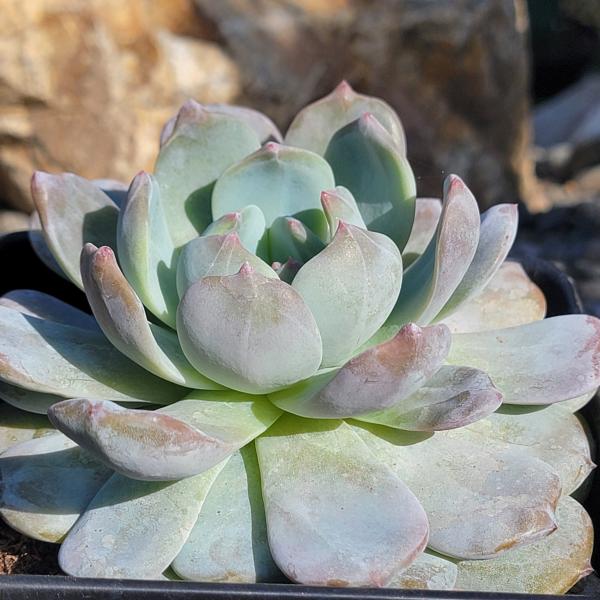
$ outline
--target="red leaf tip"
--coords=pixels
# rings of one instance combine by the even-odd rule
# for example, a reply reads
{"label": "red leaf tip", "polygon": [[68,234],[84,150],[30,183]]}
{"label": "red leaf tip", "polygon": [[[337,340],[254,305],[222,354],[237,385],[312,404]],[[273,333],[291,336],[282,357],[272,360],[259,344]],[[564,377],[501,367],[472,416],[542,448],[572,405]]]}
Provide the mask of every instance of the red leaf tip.
{"label": "red leaf tip", "polygon": [[254,269],[253,268],[250,264],[249,262],[244,262],[240,268],[240,269],[238,273],[240,275],[250,275],[254,273]]}

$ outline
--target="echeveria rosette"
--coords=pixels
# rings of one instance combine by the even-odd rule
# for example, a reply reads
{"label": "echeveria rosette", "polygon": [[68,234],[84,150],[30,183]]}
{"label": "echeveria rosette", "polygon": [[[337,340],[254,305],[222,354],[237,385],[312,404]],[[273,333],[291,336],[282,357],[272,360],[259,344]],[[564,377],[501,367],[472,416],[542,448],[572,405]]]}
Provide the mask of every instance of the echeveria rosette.
{"label": "echeveria rosette", "polygon": [[177,577],[203,581],[291,581],[321,585],[382,586],[562,593],[589,570],[592,528],[585,510],[571,497],[594,467],[585,427],[575,413],[599,387],[599,321],[586,315],[545,318],[545,298],[517,263],[505,260],[517,231],[516,206],[497,205],[480,216],[475,199],[458,176],[447,177],[442,199],[418,198],[399,118],[384,101],[357,94],[346,83],[299,113],[284,139],[267,117],[249,109],[186,103],[164,129],[154,174],[139,173],[125,196],[71,174],[35,174],[32,187],[39,218],[33,220],[32,241],[45,263],[86,291],[93,317],[42,293],[17,289],[0,299],[0,444],[1,514],[10,525],[33,538],[62,543],[59,558],[63,571],[78,576],[149,578]]}

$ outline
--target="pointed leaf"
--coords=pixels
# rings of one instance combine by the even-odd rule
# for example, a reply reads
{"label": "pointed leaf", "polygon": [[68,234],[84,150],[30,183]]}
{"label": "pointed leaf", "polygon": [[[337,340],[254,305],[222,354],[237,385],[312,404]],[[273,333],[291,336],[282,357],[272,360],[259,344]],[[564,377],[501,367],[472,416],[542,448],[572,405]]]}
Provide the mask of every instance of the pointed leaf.
{"label": "pointed leaf", "polygon": [[332,190],[326,190],[321,193],[321,203],[329,225],[330,237],[334,236],[340,220],[360,228],[367,229],[355,199],[351,192],[346,188],[342,186],[338,186]]}
{"label": "pointed leaf", "polygon": [[335,237],[328,247],[303,266],[294,279],[293,286],[300,294],[314,315],[323,341],[323,366],[336,366],[347,360],[358,347],[375,333],[386,319],[399,293],[402,279],[402,263],[400,254],[394,243],[385,236],[340,222]]}
{"label": "pointed leaf", "polygon": [[546,313],[546,301],[543,293],[529,278],[520,264],[512,261],[506,261],[483,290],[460,306],[456,311],[446,317],[441,321],[447,325],[453,333],[467,333],[512,327],[543,319]]}
{"label": "pointed leaf", "polygon": [[155,175],[168,228],[175,247],[180,247],[203,231],[210,222],[210,189],[217,178],[231,165],[258,149],[260,143],[257,133],[239,118],[203,107],[192,100],[188,100],[181,108],[169,136],[162,145],[155,167]]}
{"label": "pointed leaf", "polygon": [[268,228],[277,217],[292,215],[301,211],[312,209],[320,209],[320,191],[334,187],[333,175],[330,167],[321,157],[305,150],[280,145],[270,141],[261,149],[228,169],[217,181],[212,196],[212,212],[215,220],[227,213],[239,210],[250,203],[258,206],[264,214]]}
{"label": "pointed leaf", "polygon": [[[34,438],[38,438],[54,431],[54,429],[51,424],[45,416],[37,415],[21,411],[10,405],[3,402],[0,405],[0,454],[15,445]],[[2,390],[5,383],[0,384],[0,390]]]}
{"label": "pointed leaf", "polygon": [[4,334],[0,338],[0,378],[7,383],[35,391],[67,397],[83,396],[129,402],[136,401],[167,404],[181,398],[186,390],[168,383],[154,376],[126,358],[108,342],[102,333],[37,318],[0,306],[0,328]]}
{"label": "pointed leaf", "polygon": [[97,492],[111,474],[110,470],[87,454],[73,442],[60,433],[56,433],[23,442],[9,449],[0,456],[0,475],[3,483],[0,489],[0,515],[11,527],[29,537],[47,542],[59,542],[68,532]]}
{"label": "pointed leaf", "polygon": [[99,245],[115,245],[117,222],[119,210],[115,203],[94,184],[81,177],[68,173],[52,175],[37,170],[31,181],[32,196],[40,218],[45,241],[54,258],[62,270],[71,281],[82,289],[82,284],[79,268],[79,256],[84,243],[89,242]]}
{"label": "pointed leaf", "polygon": [[530,545],[516,549],[492,560],[480,561],[462,561],[458,563],[457,589],[470,591],[539,594],[564,594],[580,579],[593,571],[590,562],[593,544],[593,529],[591,520],[585,510],[572,498],[566,497],[560,501],[557,512],[558,530],[551,535]]}
{"label": "pointed leaf", "polygon": [[440,590],[453,590],[456,582],[458,570],[456,564],[430,551],[426,551],[419,555],[416,559],[407,569],[394,576],[391,582],[386,586],[390,588],[409,589]]}
{"label": "pointed leaf", "polygon": [[600,320],[586,315],[566,315],[550,318],[517,327],[474,333],[455,334],[448,359],[451,364],[459,364],[481,369],[488,373],[505,398],[504,402],[511,404],[548,404],[579,396],[600,386],[600,364],[598,360],[600,349]]}
{"label": "pointed leaf", "polygon": [[420,255],[425,251],[428,245],[435,234],[442,211],[442,204],[440,200],[436,198],[417,198],[415,206],[415,217],[409,239],[403,251],[403,255],[410,253]]}
{"label": "pointed leaf", "polygon": [[207,582],[234,583],[272,582],[281,578],[281,574],[272,559],[268,545],[263,501],[260,486],[260,474],[254,445],[250,444],[232,455],[214,483],[203,505],[196,523],[182,549],[171,565],[176,573],[184,579]]}
{"label": "pointed leaf", "polygon": [[198,474],[209,469],[258,436],[278,418],[281,412],[264,398],[229,391],[225,392],[192,392],[186,399],[155,411],[125,409],[109,401],[83,399],[66,400],[49,408],[48,416],[55,426],[115,470],[131,478],[145,480],[173,480]]}
{"label": "pointed leaf", "polygon": [[421,325],[430,323],[443,307],[459,285],[468,269],[475,254],[479,237],[479,209],[473,196],[458,176],[451,176],[446,179],[444,186],[444,202],[440,219],[436,234],[425,251],[407,270],[400,295],[388,322],[400,325],[409,322],[416,322]]}
{"label": "pointed leaf", "polygon": [[362,424],[354,429],[382,462],[390,467],[409,487],[425,508],[430,524],[429,547],[448,556],[477,559],[491,558],[517,546],[529,543],[548,535],[556,528],[553,513],[561,491],[560,479],[548,465],[523,451],[497,440],[482,441],[481,436],[464,428],[436,433],[426,439],[423,435],[372,425]]}
{"label": "pointed leaf", "polygon": [[269,231],[269,244],[271,260],[276,261],[284,262],[291,258],[296,260],[302,263],[306,262],[325,248],[323,242],[299,220],[291,217],[278,217],[272,224]]}
{"label": "pointed leaf", "polygon": [[267,393],[292,384],[313,375],[321,362],[321,340],[314,317],[298,293],[290,286],[278,280],[265,277],[245,263],[237,275],[205,277],[190,287],[182,299],[179,307],[177,328],[180,341],[187,358],[201,373],[228,387],[249,393]]}
{"label": "pointed leaf", "polygon": [[204,473],[175,482],[154,482],[138,481],[116,474],[111,477],[96,495],[81,518],[76,523],[61,546],[58,562],[65,573],[79,577],[100,577],[138,579],[157,579],[177,555],[193,527],[205,498],[224,464],[222,463]]}
{"label": "pointed leaf", "polygon": [[297,146],[308,149],[319,154],[324,154],[330,140],[337,131],[366,112],[372,112],[389,133],[393,139],[396,146],[402,154],[406,154],[406,145],[404,131],[398,117],[393,108],[381,99],[356,93],[346,81],[342,81],[330,94],[307,106],[296,115],[285,136],[285,143],[293,146]]}
{"label": "pointed leaf", "polygon": [[368,228],[386,235],[395,241],[400,250],[404,249],[409,238],[413,223],[415,212],[416,185],[413,173],[404,153],[398,150],[394,140],[371,113],[366,113],[359,118],[338,131],[331,140],[324,155],[331,166],[337,184],[347,187],[355,198],[361,214]]}
{"label": "pointed leaf", "polygon": [[305,420],[288,414],[255,442],[260,466],[269,542],[273,557],[285,575],[294,581],[305,584],[344,586],[382,586],[388,583],[395,572],[413,561],[427,543],[428,527],[425,513],[409,489],[369,451],[346,423],[338,421]]}
{"label": "pointed leaf", "polygon": [[499,407],[502,401],[502,396],[485,372],[465,367],[444,366],[421,387],[408,397],[387,409],[361,415],[358,419],[362,421],[380,424],[399,429],[418,431],[437,431],[462,427],[489,415]]}
{"label": "pointed leaf", "polygon": [[286,411],[302,416],[316,418],[345,418],[396,405],[424,384],[440,367],[450,348],[450,332],[445,326],[434,326],[422,329],[414,325],[407,325],[391,340],[367,350],[349,361],[339,370],[314,377],[305,382],[270,395],[269,399],[277,406]]}

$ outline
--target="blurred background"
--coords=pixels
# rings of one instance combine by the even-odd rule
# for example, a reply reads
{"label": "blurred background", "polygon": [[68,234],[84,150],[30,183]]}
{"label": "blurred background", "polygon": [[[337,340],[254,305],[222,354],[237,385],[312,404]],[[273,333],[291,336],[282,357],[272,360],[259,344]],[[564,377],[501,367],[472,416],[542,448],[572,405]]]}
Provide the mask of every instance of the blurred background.
{"label": "blurred background", "polygon": [[444,175],[458,172],[475,192],[482,209],[499,202],[521,202],[523,223],[515,252],[558,260],[579,282],[587,309],[599,315],[600,309],[600,160],[600,0],[224,0],[0,0],[0,233],[27,227],[27,214],[32,208],[28,185],[33,170],[72,171],[89,178],[113,178],[127,183],[142,168],[151,170],[161,126],[188,97],[204,102],[244,103],[267,113],[284,129],[301,106],[330,91],[343,77],[361,92],[382,96],[397,109],[407,131],[410,161],[417,176],[419,196],[439,196]]}

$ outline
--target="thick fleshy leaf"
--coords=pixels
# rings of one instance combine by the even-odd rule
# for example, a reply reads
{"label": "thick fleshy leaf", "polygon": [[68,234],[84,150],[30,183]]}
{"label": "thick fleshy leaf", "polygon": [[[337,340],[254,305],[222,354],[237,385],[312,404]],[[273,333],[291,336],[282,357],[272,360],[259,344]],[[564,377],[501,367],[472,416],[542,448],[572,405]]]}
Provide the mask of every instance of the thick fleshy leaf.
{"label": "thick fleshy leaf", "polygon": [[438,320],[451,313],[483,289],[487,285],[503,263],[514,241],[517,232],[518,220],[517,204],[499,204],[488,209],[481,217],[480,232],[478,246],[472,261],[462,280],[446,304],[437,316]]}
{"label": "thick fleshy leaf", "polygon": [[323,341],[323,367],[340,365],[348,359],[356,349],[376,332],[388,316],[398,295],[402,281],[402,262],[399,250],[389,238],[377,233],[367,231],[340,221],[333,241],[320,253],[303,266],[294,279],[293,286],[300,294],[314,315]]}
{"label": "thick fleshy leaf", "polygon": [[180,254],[177,271],[177,287],[180,298],[184,295],[188,288],[205,276],[224,276],[238,273],[242,265],[247,262],[258,272],[266,277],[277,278],[278,274],[267,264],[243,246],[237,232],[233,232],[223,235],[212,235],[199,237],[188,243]]}
{"label": "thick fleshy leaf", "polygon": [[285,143],[291,145],[308,149],[319,154],[324,154],[329,142],[335,133],[344,126],[358,118],[366,112],[372,113],[391,135],[395,145],[402,154],[406,154],[406,143],[403,127],[394,109],[381,99],[356,93],[346,81],[342,81],[330,94],[307,106],[296,115],[285,136]]}
{"label": "thick fleshy leaf", "polygon": [[436,234],[423,254],[407,269],[399,298],[388,322],[400,325],[410,321],[425,325],[432,321],[455,291],[465,275],[474,256],[478,245],[480,220],[478,207],[474,197],[459,177],[451,175],[444,182],[444,203]]}
{"label": "thick fleshy leaf", "polygon": [[354,429],[383,463],[389,466],[409,487],[425,508],[430,524],[429,547],[448,556],[476,559],[491,558],[520,545],[532,542],[549,534],[556,528],[553,512],[562,491],[559,476],[545,463],[530,456],[524,451],[498,440],[482,440],[480,435],[465,428],[435,433],[427,438],[422,434],[407,432],[375,425],[362,424]]}
{"label": "thick fleshy leaf", "polygon": [[230,115],[243,121],[255,131],[259,138],[261,143],[265,143],[272,140],[278,142],[282,142],[282,135],[277,127],[270,118],[258,111],[244,106],[231,105],[227,104],[208,104],[204,107],[214,113],[215,112]]}
{"label": "thick fleshy leaf", "polygon": [[0,306],[0,328],[4,334],[0,338],[0,378],[7,383],[34,391],[67,397],[83,396],[128,402],[137,401],[159,404],[168,404],[181,398],[186,390],[156,377],[126,358],[108,342],[102,333],[37,318]]}
{"label": "thick fleshy leaf", "polygon": [[578,411],[588,404],[596,394],[598,390],[597,389],[593,389],[588,392],[578,397],[558,403],[557,405],[562,407],[568,410],[569,412],[574,413]]}
{"label": "thick fleshy leaf", "polygon": [[66,279],[68,279],[49,249],[44,237],[40,218],[38,213],[34,211],[30,216],[29,223],[29,230],[28,235],[30,243],[35,253],[42,263],[52,271]]}
{"label": "thick fleshy leaf", "polygon": [[171,382],[188,387],[204,389],[220,389],[219,385],[209,380],[196,371],[187,361],[179,344],[177,336],[173,331],[148,323],[144,308],[138,296],[122,274],[112,250],[107,247],[97,248],[91,244],[85,245],[81,257],[81,269],[85,292],[95,317],[105,335],[114,346],[129,358],[152,373]]}
{"label": "thick fleshy leaf", "polygon": [[278,216],[290,216],[302,211],[313,209],[320,209],[320,191],[334,187],[333,174],[330,167],[320,156],[302,149],[283,146],[270,141],[258,151],[228,169],[218,180],[213,191],[212,200],[212,215],[216,219],[230,212],[239,210],[249,204],[257,205],[262,211],[268,228]]}
{"label": "thick fleshy leaf", "polygon": [[32,196],[40,218],[45,241],[59,267],[73,283],[82,289],[82,283],[79,268],[79,257],[81,249],[86,242],[102,245],[115,246],[117,223],[119,212],[117,205],[103,192],[90,181],[70,173],[54,175],[38,171],[34,175],[31,182]]}
{"label": "thick fleshy leaf", "polygon": [[246,395],[232,391],[218,392],[200,392],[193,392],[183,400],[156,411],[125,409],[109,401],[81,399],[66,400],[51,407],[47,415],[55,426],[115,470],[131,478],[145,480],[174,480],[198,474],[211,468],[262,433],[280,416],[281,412],[263,397]]}
{"label": "thick fleshy leaf", "polygon": [[261,479],[254,445],[250,444],[233,454],[213,485],[203,505],[196,523],[182,549],[174,561],[172,567],[178,575],[185,579],[198,581],[233,583],[273,582],[281,578],[281,574],[272,559],[268,545],[263,501],[260,486]]}
{"label": "thick fleshy leaf", "polygon": [[367,228],[361,214],[355,199],[351,192],[346,188],[342,186],[338,186],[332,190],[326,190],[321,193],[321,203],[328,222],[330,237],[334,236],[340,220],[352,225],[365,229]]}
{"label": "thick fleshy leaf", "polygon": [[441,321],[449,327],[453,333],[466,333],[499,329],[521,325],[543,319],[546,313],[546,301],[543,293],[529,278],[520,264],[512,261],[505,261],[483,290],[462,305],[454,312],[446,317]]}
{"label": "thick fleshy leaf", "polygon": [[331,166],[337,184],[347,187],[354,197],[364,221],[369,229],[385,234],[395,241],[400,250],[404,249],[409,238],[413,223],[415,212],[416,185],[413,173],[404,153],[400,152],[392,137],[371,113],[367,113],[338,131],[331,140],[324,155]]}
{"label": "thick fleshy leaf", "polygon": [[425,251],[428,245],[435,234],[442,210],[442,204],[440,200],[436,198],[417,198],[415,206],[415,217],[409,239],[404,249],[403,254],[413,254],[420,255]]}
{"label": "thick fleshy leaf", "polygon": [[506,405],[497,412],[478,422],[471,425],[470,429],[482,435],[482,442],[486,443],[491,438],[517,445],[522,449],[526,449],[529,454],[549,464],[561,478],[563,494],[567,495],[573,493],[583,482],[593,469],[590,445],[586,431],[578,418],[560,405],[547,406],[541,409]]}
{"label": "thick fleshy leaf", "polygon": [[440,367],[450,348],[450,331],[444,326],[434,326],[422,329],[415,325],[407,325],[391,340],[369,349],[347,362],[341,369],[313,377],[307,381],[270,395],[270,401],[284,410],[304,417],[321,418],[346,418],[392,406],[392,410],[425,383]]}
{"label": "thick fleshy leaf", "polygon": [[448,359],[451,364],[472,366],[487,372],[504,396],[504,402],[511,404],[548,404],[577,397],[600,386],[600,320],[586,315],[563,315],[511,328],[473,333],[455,334]]}
{"label": "thick fleshy leaf", "polygon": [[278,277],[283,281],[289,284],[291,284],[296,275],[300,269],[302,265],[301,263],[291,258],[284,263],[276,262],[275,261],[272,265],[273,270],[277,273]]}
{"label": "thick fleshy leaf", "polygon": [[155,167],[155,175],[160,191],[160,197],[169,231],[175,247],[180,247],[203,231],[211,221],[210,215],[211,189],[216,179],[231,165],[258,149],[260,145],[259,137],[252,127],[237,117],[208,109],[189,99],[181,108],[174,124],[160,150]]}
{"label": "thick fleshy leaf", "polygon": [[490,414],[499,407],[502,401],[502,396],[486,373],[466,367],[444,366],[422,386],[409,396],[387,409],[365,414],[357,418],[362,421],[380,424],[399,429],[418,431],[435,431],[452,429],[470,424]]}
{"label": "thick fleshy leaf", "polygon": [[0,380],[0,399],[12,406],[18,409],[21,415],[21,411],[25,411],[45,416],[49,407],[55,403],[64,400],[64,397],[56,395],[32,391],[27,389],[12,385]]}
{"label": "thick fleshy leaf", "polygon": [[302,263],[306,262],[325,248],[324,243],[303,223],[299,220],[292,217],[279,217],[273,221],[269,231],[269,240],[270,256],[273,261],[285,262],[290,258],[294,259]]}
{"label": "thick fleshy leaf", "polygon": [[0,515],[11,527],[29,537],[48,542],[59,542],[68,532],[100,488],[111,474],[110,470],[85,452],[60,432],[23,442],[9,449],[0,456],[0,474],[2,482],[0,489]]}
{"label": "thick fleshy leaf", "polygon": [[[0,402],[0,453],[17,444],[34,438],[38,438],[54,431],[53,427],[45,416],[24,412],[8,404]],[[4,396],[2,392],[5,384],[0,383],[0,396]]]}
{"label": "thick fleshy leaf", "polygon": [[227,213],[209,225],[203,232],[202,236],[223,235],[235,231],[238,235],[242,244],[250,253],[263,255],[266,245],[266,225],[265,218],[261,209],[254,205],[249,205],[236,212]]}
{"label": "thick fleshy leaf", "polygon": [[280,280],[268,278],[252,269],[246,262],[237,275],[205,277],[191,286],[182,298],[178,311],[177,328],[182,347],[188,359],[201,373],[228,387],[250,393],[268,393],[313,375],[319,367],[322,355],[321,340],[315,319],[297,291]]}
{"label": "thick fleshy leaf", "polygon": [[430,551],[426,551],[420,555],[416,559],[407,569],[394,576],[392,580],[387,587],[405,589],[448,590],[454,589],[457,577],[458,568],[455,563]]}
{"label": "thick fleshy leaf", "polygon": [[162,207],[159,188],[155,179],[149,174],[141,172],[134,179],[129,190],[127,201],[119,216],[117,239],[119,262],[125,276],[144,304],[156,317],[170,326],[175,327],[175,313],[178,301],[176,286],[176,267],[177,255],[168,230]]}
{"label": "thick fleshy leaf", "polygon": [[195,523],[202,505],[215,479],[225,464],[221,463],[205,473],[175,482],[151,482],[134,480],[118,474],[113,475],[95,496],[85,512],[66,537],[59,552],[59,564],[66,574],[81,577],[100,577],[138,579],[158,579],[179,552]]}
{"label": "thick fleshy leaf", "polygon": [[478,561],[459,561],[456,588],[469,591],[540,594],[564,594],[580,579],[593,571],[590,562],[593,545],[593,526],[590,518],[584,509],[572,498],[564,497],[558,505],[557,513],[558,529],[551,535],[530,545],[516,549],[492,560]]}
{"label": "thick fleshy leaf", "polygon": [[412,492],[374,456],[345,422],[312,420],[286,415],[256,442],[261,474],[269,543],[274,560],[287,577],[299,583],[320,585],[377,587],[386,585],[397,571],[413,562],[426,545],[428,533],[427,517]]}

